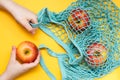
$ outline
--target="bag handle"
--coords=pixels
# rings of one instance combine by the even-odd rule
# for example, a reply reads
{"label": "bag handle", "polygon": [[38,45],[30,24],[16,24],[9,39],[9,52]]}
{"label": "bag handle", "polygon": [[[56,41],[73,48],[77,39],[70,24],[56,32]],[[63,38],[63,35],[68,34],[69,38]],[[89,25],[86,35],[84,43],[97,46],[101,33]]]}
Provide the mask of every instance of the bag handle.
{"label": "bag handle", "polygon": [[[43,58],[41,56],[40,60],[40,64],[44,70],[51,79],[52,80],[56,80],[55,76],[50,72],[46,66]],[[39,46],[39,49],[46,49],[47,50],[49,55],[55,57],[59,57],[65,55],[62,53],[63,54],[59,53],[61,54],[57,54],[50,49],[46,46],[42,44],[42,45]]]}

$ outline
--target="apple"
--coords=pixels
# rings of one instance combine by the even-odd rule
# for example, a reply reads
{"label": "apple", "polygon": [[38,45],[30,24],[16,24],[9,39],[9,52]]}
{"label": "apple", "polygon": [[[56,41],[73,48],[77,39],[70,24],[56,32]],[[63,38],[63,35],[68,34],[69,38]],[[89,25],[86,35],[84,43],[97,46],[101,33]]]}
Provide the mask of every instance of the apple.
{"label": "apple", "polygon": [[89,47],[88,45],[87,52],[87,56],[86,60],[88,64],[95,67],[99,66],[105,62],[107,58],[107,50],[105,46],[100,43],[95,43],[91,44]]}
{"label": "apple", "polygon": [[74,30],[78,31],[79,30],[83,31],[90,25],[90,21],[89,23],[90,19],[88,14],[85,10],[81,10],[80,8],[76,8],[78,9],[75,9],[71,11],[69,16],[68,19],[68,23]]}
{"label": "apple", "polygon": [[24,41],[20,43],[17,48],[16,53],[17,58],[20,62],[25,63],[30,63],[35,61],[38,55],[38,50],[37,46],[33,43],[29,41]]}

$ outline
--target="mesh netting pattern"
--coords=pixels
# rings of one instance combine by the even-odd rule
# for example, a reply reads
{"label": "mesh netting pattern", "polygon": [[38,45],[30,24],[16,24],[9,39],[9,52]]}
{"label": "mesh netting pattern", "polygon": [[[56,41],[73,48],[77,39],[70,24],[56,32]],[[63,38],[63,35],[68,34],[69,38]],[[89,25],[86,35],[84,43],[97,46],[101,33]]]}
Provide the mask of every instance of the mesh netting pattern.
{"label": "mesh netting pattern", "polygon": [[[76,0],[78,1],[72,3],[67,9],[57,14],[53,12],[48,11],[46,8],[41,11],[38,15],[38,20],[39,24],[35,25],[33,23],[33,26],[37,26],[46,33],[50,36],[60,45],[66,50],[66,54],[63,55],[58,57],[59,62],[63,78],[61,79],[66,80],[91,80],[95,78],[101,77],[108,73],[120,65],[120,9],[110,0]],[[51,53],[52,54],[55,52]]]}

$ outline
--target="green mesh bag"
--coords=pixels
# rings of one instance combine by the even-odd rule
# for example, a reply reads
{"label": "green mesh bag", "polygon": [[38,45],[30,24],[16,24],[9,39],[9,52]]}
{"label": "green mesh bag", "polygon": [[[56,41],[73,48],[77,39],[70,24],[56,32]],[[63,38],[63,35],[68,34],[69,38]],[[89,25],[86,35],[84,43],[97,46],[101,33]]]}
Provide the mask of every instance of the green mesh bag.
{"label": "green mesh bag", "polygon": [[[66,50],[66,53],[64,54],[55,53],[44,45],[40,45],[40,49],[42,48],[46,48],[51,56],[58,58],[61,71],[62,75],[62,80],[92,80],[96,78],[99,78],[107,74],[115,68],[119,66],[120,64],[120,13],[120,9],[110,0],[76,0],[78,1],[72,3],[67,9],[57,14],[53,12],[48,11],[47,8],[45,8],[39,12],[38,17],[38,24],[30,24],[34,27],[38,27],[51,37],[61,46]],[[40,63],[46,72],[51,78],[53,80],[57,80],[47,68],[44,63],[43,59],[41,57],[41,61]]]}

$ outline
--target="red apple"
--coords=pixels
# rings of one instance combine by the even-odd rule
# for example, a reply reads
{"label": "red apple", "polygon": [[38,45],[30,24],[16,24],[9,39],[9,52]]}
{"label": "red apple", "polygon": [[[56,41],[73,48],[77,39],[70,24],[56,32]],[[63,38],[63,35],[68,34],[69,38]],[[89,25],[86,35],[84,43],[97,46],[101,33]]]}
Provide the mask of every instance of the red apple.
{"label": "red apple", "polygon": [[89,20],[90,20],[89,16],[85,10],[81,10],[79,7],[78,9],[72,10],[69,17],[68,18],[68,23],[73,29],[79,31],[77,30],[82,30],[82,31],[86,29],[84,28],[87,28],[90,24]]}
{"label": "red apple", "polygon": [[38,55],[38,50],[37,46],[33,43],[29,41],[25,41],[21,43],[20,43],[17,48],[17,49],[16,53],[17,51],[16,55],[18,60],[20,60],[20,62],[25,63],[29,63],[34,62]]}
{"label": "red apple", "polygon": [[91,44],[89,47],[88,45],[87,54],[88,58],[87,56],[86,60],[88,63],[89,64],[92,66],[99,66],[105,62],[107,58],[107,50],[105,46],[100,43],[95,43]]}

